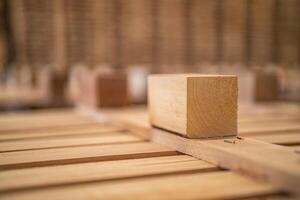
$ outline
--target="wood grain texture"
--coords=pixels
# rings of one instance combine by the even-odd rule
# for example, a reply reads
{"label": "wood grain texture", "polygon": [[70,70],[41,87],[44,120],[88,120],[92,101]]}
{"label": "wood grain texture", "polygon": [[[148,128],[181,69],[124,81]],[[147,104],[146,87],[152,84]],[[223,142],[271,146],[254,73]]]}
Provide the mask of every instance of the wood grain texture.
{"label": "wood grain texture", "polygon": [[8,113],[7,118],[1,118],[5,116],[0,116],[0,133],[8,131],[25,130],[29,130],[41,128],[49,128],[63,126],[70,126],[70,125],[74,126],[79,125],[90,124],[94,122],[94,120],[86,117],[84,116],[79,116],[74,111],[74,113],[66,115],[59,116],[57,115],[43,116],[43,114],[35,116],[31,116],[30,113],[27,117],[25,113],[23,114],[9,114]]}
{"label": "wood grain texture", "polygon": [[95,123],[91,124],[80,125],[68,126],[61,126],[49,128],[45,128],[31,129],[25,130],[7,131],[0,134],[0,141],[15,140],[27,139],[38,138],[47,138],[56,136],[77,135],[94,134],[101,133],[105,133],[125,130],[123,129],[112,125],[106,124]]}
{"label": "wood grain texture", "polygon": [[37,199],[71,199],[129,199],[156,199],[160,200],[167,199],[235,199],[261,196],[271,194],[276,194],[279,192],[276,188],[266,184],[258,182],[243,176],[230,172],[215,172],[211,173],[201,173],[177,175],[162,177],[156,177],[119,181],[113,181],[105,183],[97,183],[61,188],[49,188],[24,192],[20,192],[12,194],[2,195],[3,198],[12,200],[13,199],[28,199],[32,200]]}
{"label": "wood grain texture", "polygon": [[152,129],[152,140],[155,142],[171,148],[174,148],[181,152],[215,164],[222,167],[246,173],[260,179],[262,179],[280,187],[288,191],[299,194],[299,190],[298,186],[300,182],[299,155],[298,155],[288,148],[270,144],[251,139],[247,139],[245,138],[241,140],[233,138],[228,140],[235,142],[226,142],[222,139],[201,140],[189,139],[178,136],[168,132],[157,129]]}
{"label": "wood grain texture", "polygon": [[272,134],[262,135],[248,136],[251,138],[262,141],[269,143],[281,145],[300,145],[300,132],[296,133],[288,133],[283,132],[282,134]]}
{"label": "wood grain texture", "polygon": [[239,130],[239,134],[242,135],[248,136],[252,135],[256,135],[262,133],[270,133],[270,134],[286,132],[299,132],[300,130],[300,125],[299,121],[295,120],[288,120],[290,121],[284,120],[280,120],[282,121],[266,121],[251,123],[245,123],[241,122],[238,124]]}
{"label": "wood grain texture", "polygon": [[224,136],[231,136],[237,134],[237,78],[234,76],[229,76],[189,74],[183,74],[179,75],[151,75],[148,80],[149,82],[148,87],[149,95],[148,99],[149,105],[150,121],[152,125],[172,131],[190,138],[204,138]]}
{"label": "wood grain texture", "polygon": [[[27,169],[12,170],[0,172],[1,181],[0,184],[0,192],[12,192],[16,190],[21,190],[37,188],[41,188],[49,186],[58,186],[83,183],[99,182],[104,181],[121,180],[126,178],[141,177],[157,175],[169,175],[179,173],[202,172],[219,171],[220,169],[208,163],[186,155],[180,155],[176,156],[168,156],[149,158],[123,160],[73,164],[69,165],[55,166]],[[14,181],[16,176],[19,181]]]}
{"label": "wood grain texture", "polygon": [[46,149],[55,148],[70,147],[91,146],[91,145],[110,144],[119,143],[138,142],[143,140],[133,135],[128,134],[125,132],[112,132],[107,134],[103,133],[99,133],[78,135],[62,136],[54,137],[29,139],[25,140],[8,141],[0,142],[0,152],[24,151],[29,150]]}
{"label": "wood grain texture", "polygon": [[116,160],[134,158],[150,157],[159,156],[170,155],[174,155],[179,154],[175,151],[170,149],[153,143],[145,142],[130,144],[99,145],[80,147],[60,148],[52,149],[32,150],[16,152],[9,152],[0,154],[0,169],[12,169],[34,167],[53,165],[57,165],[75,163],[90,162],[110,160]]}

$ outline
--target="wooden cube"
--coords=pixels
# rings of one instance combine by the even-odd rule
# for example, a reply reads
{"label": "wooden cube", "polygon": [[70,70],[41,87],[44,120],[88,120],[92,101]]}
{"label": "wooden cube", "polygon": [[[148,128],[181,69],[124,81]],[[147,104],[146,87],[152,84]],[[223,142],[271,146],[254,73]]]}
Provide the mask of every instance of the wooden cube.
{"label": "wooden cube", "polygon": [[237,98],[238,94],[237,81],[237,77],[229,75],[210,75],[188,74],[175,74],[171,75],[150,75],[148,78],[148,97],[150,121],[153,126],[165,129],[182,135],[189,138],[208,138],[228,136],[232,136],[237,135]]}
{"label": "wooden cube", "polygon": [[82,87],[82,95],[84,95],[82,103],[94,107],[104,107],[123,106],[128,104],[127,85],[127,79],[126,74],[113,72],[114,73],[103,73],[98,71],[94,71],[86,74],[84,79],[84,83]]}

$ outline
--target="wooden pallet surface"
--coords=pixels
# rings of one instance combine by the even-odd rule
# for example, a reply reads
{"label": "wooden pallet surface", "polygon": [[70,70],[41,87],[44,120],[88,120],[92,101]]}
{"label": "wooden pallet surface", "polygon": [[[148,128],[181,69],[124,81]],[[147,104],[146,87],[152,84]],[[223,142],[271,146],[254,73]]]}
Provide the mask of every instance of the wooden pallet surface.
{"label": "wooden pallet surface", "polygon": [[[214,165],[187,155],[182,155],[174,149],[155,144],[144,137],[147,132],[137,127],[149,126],[147,122],[147,114],[145,108],[126,108],[122,112],[115,110],[108,110],[99,114],[108,114],[130,121],[129,126],[116,122],[96,122],[94,117],[87,120],[86,116],[74,111],[66,110],[62,112],[58,111],[56,115],[53,111],[38,113],[17,113],[7,119],[4,115],[0,115],[0,123],[7,124],[18,123],[20,128],[14,129],[10,127],[0,132],[0,199],[66,199],[70,198],[87,199],[190,199],[243,199],[247,198],[254,199],[292,199],[282,193],[282,189],[261,180],[257,180],[242,174],[218,168]],[[299,148],[298,143],[292,142],[298,140],[297,127],[294,132],[256,132],[258,134],[242,136],[250,137],[267,142],[285,145],[292,151]],[[34,120],[40,118],[40,125],[24,126],[21,119],[26,117],[33,124]],[[289,124],[296,124],[297,118],[286,118],[287,124],[278,127],[283,128]],[[262,122],[248,118],[243,123],[255,125]],[[55,121],[56,117],[68,121],[64,118],[70,118],[70,123],[63,124]],[[266,122],[270,125],[276,123],[276,119],[266,117]],[[76,125],[76,121],[81,116],[86,122]],[[138,125],[130,127],[132,123]],[[71,116],[75,116],[73,122]]]}
{"label": "wooden pallet surface", "polygon": [[[208,163],[186,155],[174,155],[172,156],[166,156],[124,160],[84,163],[65,165],[35,168],[16,170],[10,170],[2,173],[0,187],[2,191],[21,190],[33,188],[37,188],[51,186],[69,185],[81,183],[86,183],[97,182],[121,179],[137,177],[155,176],[162,175],[169,175],[181,173],[189,173],[215,171],[220,171],[220,169]],[[18,176],[18,181],[14,181],[14,177]]]}
{"label": "wooden pallet surface", "polygon": [[217,172],[203,173],[198,173],[174,175],[170,176],[139,178],[128,180],[122,180],[107,182],[78,185],[67,187],[41,189],[28,192],[22,192],[6,195],[4,195],[5,199],[59,199],[66,199],[70,198],[75,199],[91,199],[95,198],[100,199],[218,199],[222,198],[227,199],[235,199],[273,194],[277,194],[278,190],[272,186],[257,182],[237,174],[230,172]]}

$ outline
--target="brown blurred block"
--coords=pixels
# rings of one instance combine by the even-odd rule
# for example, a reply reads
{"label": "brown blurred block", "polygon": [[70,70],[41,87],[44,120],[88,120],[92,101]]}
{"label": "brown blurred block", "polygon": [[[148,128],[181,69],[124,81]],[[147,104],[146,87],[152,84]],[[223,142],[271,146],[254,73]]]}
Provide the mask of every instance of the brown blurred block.
{"label": "brown blurred block", "polygon": [[45,99],[46,102],[52,105],[64,105],[66,102],[66,91],[67,77],[63,74],[59,73],[54,70],[50,69],[45,69],[43,70],[42,70],[39,77],[40,79],[40,84],[39,86],[42,93],[42,95]]}
{"label": "brown blurred block", "polygon": [[257,69],[255,73],[255,100],[258,101],[271,101],[276,100],[278,99],[279,87],[279,83],[278,76],[276,72],[277,71],[271,70]]}
{"label": "brown blurred block", "polygon": [[105,107],[124,106],[128,104],[127,83],[127,78],[126,74],[115,72],[106,72],[95,70],[87,71],[81,75],[80,94],[80,101],[82,104],[94,107]]}

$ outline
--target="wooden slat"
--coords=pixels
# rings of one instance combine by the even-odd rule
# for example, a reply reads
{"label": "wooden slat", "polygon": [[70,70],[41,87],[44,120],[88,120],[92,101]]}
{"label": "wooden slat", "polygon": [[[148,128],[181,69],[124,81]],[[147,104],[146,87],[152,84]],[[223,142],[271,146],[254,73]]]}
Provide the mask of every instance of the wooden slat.
{"label": "wooden slat", "polygon": [[273,132],[292,131],[300,131],[300,125],[299,121],[279,121],[275,122],[269,121],[270,122],[265,121],[264,122],[248,123],[239,123],[238,126],[239,129],[238,133],[244,135],[266,132],[275,133]]}
{"label": "wooden slat", "polygon": [[216,172],[212,173],[200,173],[184,175],[176,175],[164,177],[155,177],[129,180],[125,181],[115,181],[104,183],[96,183],[84,185],[79,185],[70,187],[52,188],[47,188],[39,190],[29,191],[23,193],[21,192],[1,196],[7,199],[28,199],[32,200],[37,199],[81,199],[90,199],[94,198],[99,199],[179,199],[229,199],[253,197],[270,194],[274,194],[279,193],[277,189],[269,185],[263,183],[257,182],[253,180],[231,172]]}
{"label": "wooden slat", "polygon": [[288,133],[274,134],[262,135],[248,136],[251,138],[259,140],[270,143],[274,144],[283,145],[291,145],[300,144],[300,132],[298,133]]}
{"label": "wooden slat", "polygon": [[42,138],[27,140],[20,140],[12,141],[0,142],[0,152],[21,151],[27,150],[44,149],[54,148],[84,146],[118,143],[135,142],[142,141],[142,139],[133,135],[127,134],[124,132],[115,132],[111,133],[104,134],[104,133],[88,135],[79,135],[71,136],[73,135],[62,137]]}
{"label": "wooden slat", "polygon": [[70,118],[67,118],[57,117],[53,119],[51,118],[46,118],[28,119],[24,118],[24,119],[2,123],[0,125],[0,133],[9,131],[32,130],[43,128],[50,128],[63,126],[73,126],[90,124],[95,123],[94,120],[86,118],[86,119],[81,117],[77,118],[73,118],[71,115]]}
{"label": "wooden slat", "polygon": [[100,145],[83,147],[60,148],[54,149],[32,150],[16,152],[0,153],[0,169],[10,169],[54,165],[68,164],[72,163],[89,162],[112,160],[135,158],[149,157],[154,156],[174,155],[179,154],[175,151],[170,149],[153,143],[147,142],[140,142],[142,143],[128,144]]}
{"label": "wooden slat", "polygon": [[171,133],[157,129],[153,129],[151,132],[153,141],[168,147],[173,148],[181,152],[215,164],[222,167],[242,172],[264,180],[270,181],[273,184],[285,189],[285,190],[296,193],[300,193],[298,186],[300,181],[299,156],[289,149],[278,145],[274,145],[250,139],[236,140],[238,139],[223,139],[201,140],[193,140],[181,137]]}
{"label": "wooden slat", "polygon": [[289,146],[289,148],[294,150],[295,151],[299,152],[299,156],[300,154],[300,145],[295,145],[293,146]]}
{"label": "wooden slat", "polygon": [[21,130],[9,132],[1,133],[0,136],[0,141],[11,140],[35,138],[41,138],[57,136],[74,135],[92,134],[119,131],[125,130],[108,124],[103,124],[93,123],[95,124],[90,124],[74,126],[56,127],[43,129],[27,130]]}
{"label": "wooden slat", "polygon": [[63,110],[50,110],[34,111],[28,112],[30,111],[14,112],[10,113],[0,114],[0,123],[1,125],[5,123],[12,123],[21,122],[24,120],[31,122],[35,121],[36,120],[52,120],[57,121],[60,119],[78,120],[79,119],[89,119],[82,115],[78,115],[75,111],[70,109],[66,110],[61,109]]}
{"label": "wooden slat", "polygon": [[[0,192],[11,192],[17,190],[21,190],[51,186],[58,186],[79,183],[84,183],[123,179],[128,178],[170,174],[193,172],[200,172],[216,171],[221,170],[216,167],[203,161],[184,155],[180,155],[176,156],[170,156],[150,158],[135,159],[114,161],[99,162],[67,165],[46,167],[27,169],[12,170],[0,172],[1,179],[0,186]],[[18,181],[15,180],[16,176]]]}
{"label": "wooden slat", "polygon": [[245,114],[240,114],[238,120],[239,123],[248,123],[263,122],[268,121],[276,123],[276,122],[281,121],[300,121],[300,115],[298,114],[299,115],[293,114],[291,115],[285,114],[284,113],[280,115],[268,114]]}
{"label": "wooden slat", "polygon": [[11,112],[3,114],[0,114],[0,122],[2,122],[2,120],[6,120],[17,119],[15,118],[19,119],[31,117],[46,117],[53,116],[53,117],[57,116],[72,115],[74,114],[74,110],[67,108],[69,109],[65,109],[61,108],[59,109],[46,109],[25,111],[21,111]]}

